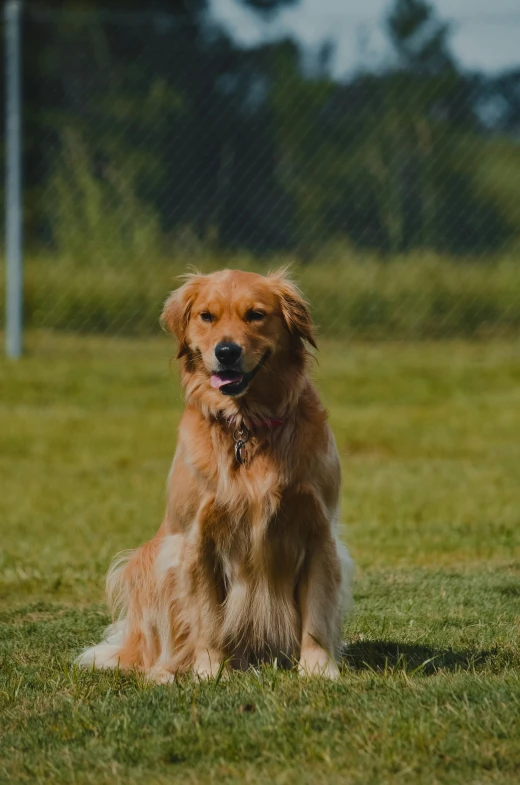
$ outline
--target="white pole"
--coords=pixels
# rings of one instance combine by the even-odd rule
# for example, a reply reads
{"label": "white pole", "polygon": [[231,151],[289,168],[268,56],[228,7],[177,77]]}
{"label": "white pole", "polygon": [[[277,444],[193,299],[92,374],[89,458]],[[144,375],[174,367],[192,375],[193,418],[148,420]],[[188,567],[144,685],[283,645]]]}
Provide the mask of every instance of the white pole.
{"label": "white pole", "polygon": [[5,185],[6,255],[6,353],[8,357],[17,358],[22,355],[23,329],[23,284],[22,225],[22,139],[21,116],[21,38],[22,0],[7,0],[4,9],[5,30],[6,66],[6,181]]}

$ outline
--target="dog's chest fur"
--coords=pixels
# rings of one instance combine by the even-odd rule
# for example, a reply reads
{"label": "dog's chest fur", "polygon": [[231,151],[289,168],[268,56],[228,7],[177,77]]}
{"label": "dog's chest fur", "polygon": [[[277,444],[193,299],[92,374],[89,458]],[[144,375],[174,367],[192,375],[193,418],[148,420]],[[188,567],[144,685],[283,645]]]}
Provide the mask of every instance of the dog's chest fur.
{"label": "dog's chest fur", "polygon": [[272,455],[258,452],[249,466],[238,468],[232,465],[222,465],[209,477],[199,478],[204,486],[204,498],[196,517],[199,536],[211,544],[216,575],[220,574],[223,590],[222,617],[222,644],[233,649],[240,643],[247,650],[259,651],[267,646],[272,652],[290,656],[296,654],[301,624],[295,601],[296,582],[305,556],[302,536],[296,536],[295,528],[299,522],[287,514],[287,498],[295,495],[295,488],[281,483],[281,471]]}
{"label": "dog's chest fur", "polygon": [[272,513],[273,501],[269,500],[265,505],[254,505],[239,517],[229,522],[229,536],[217,541],[216,556],[221,570],[224,589],[222,643],[234,648],[240,641],[246,650],[251,649],[259,652],[267,646],[273,654],[294,655],[299,638],[301,621],[296,608],[295,593],[298,575],[304,559],[304,551],[300,540],[291,536],[290,527],[280,517],[277,511]]}

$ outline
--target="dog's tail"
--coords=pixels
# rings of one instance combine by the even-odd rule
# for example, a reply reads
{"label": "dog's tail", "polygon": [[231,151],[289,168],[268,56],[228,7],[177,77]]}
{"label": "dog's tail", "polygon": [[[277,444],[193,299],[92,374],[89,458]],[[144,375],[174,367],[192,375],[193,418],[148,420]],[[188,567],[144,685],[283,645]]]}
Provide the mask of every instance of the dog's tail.
{"label": "dog's tail", "polygon": [[96,645],[87,648],[76,658],[75,663],[81,667],[94,667],[98,669],[102,669],[117,668],[119,664],[120,654],[123,643],[126,636],[127,623],[125,618],[108,626],[104,632],[104,638],[102,642]]}
{"label": "dog's tail", "polygon": [[136,550],[130,549],[121,552],[114,558],[107,573],[106,586],[107,601],[113,621],[120,621],[126,617],[128,609],[129,599],[129,587],[124,575],[126,567],[134,554]]}

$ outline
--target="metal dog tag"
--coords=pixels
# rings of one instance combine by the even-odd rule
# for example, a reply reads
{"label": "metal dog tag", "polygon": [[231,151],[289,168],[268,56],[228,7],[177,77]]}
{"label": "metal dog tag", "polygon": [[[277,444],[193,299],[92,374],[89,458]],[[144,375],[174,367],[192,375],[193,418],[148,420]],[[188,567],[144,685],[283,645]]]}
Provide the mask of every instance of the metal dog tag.
{"label": "metal dog tag", "polygon": [[235,452],[236,460],[243,466],[246,462],[247,458],[246,443],[242,441],[238,441],[235,446]]}
{"label": "metal dog tag", "polygon": [[249,438],[249,431],[244,425],[233,432],[233,438],[235,442],[235,456],[238,463],[244,466],[247,462],[247,454],[246,443]]}

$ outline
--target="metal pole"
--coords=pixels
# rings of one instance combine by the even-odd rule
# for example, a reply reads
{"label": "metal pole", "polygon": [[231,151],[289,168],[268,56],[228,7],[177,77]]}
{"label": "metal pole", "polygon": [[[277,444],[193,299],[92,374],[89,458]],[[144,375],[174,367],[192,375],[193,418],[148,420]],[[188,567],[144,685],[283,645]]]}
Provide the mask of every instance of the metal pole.
{"label": "metal pole", "polygon": [[6,353],[8,357],[17,358],[22,354],[23,315],[22,311],[23,297],[22,212],[22,139],[21,116],[21,40],[22,0],[7,0],[4,8],[6,63],[6,189],[5,193],[6,247]]}

